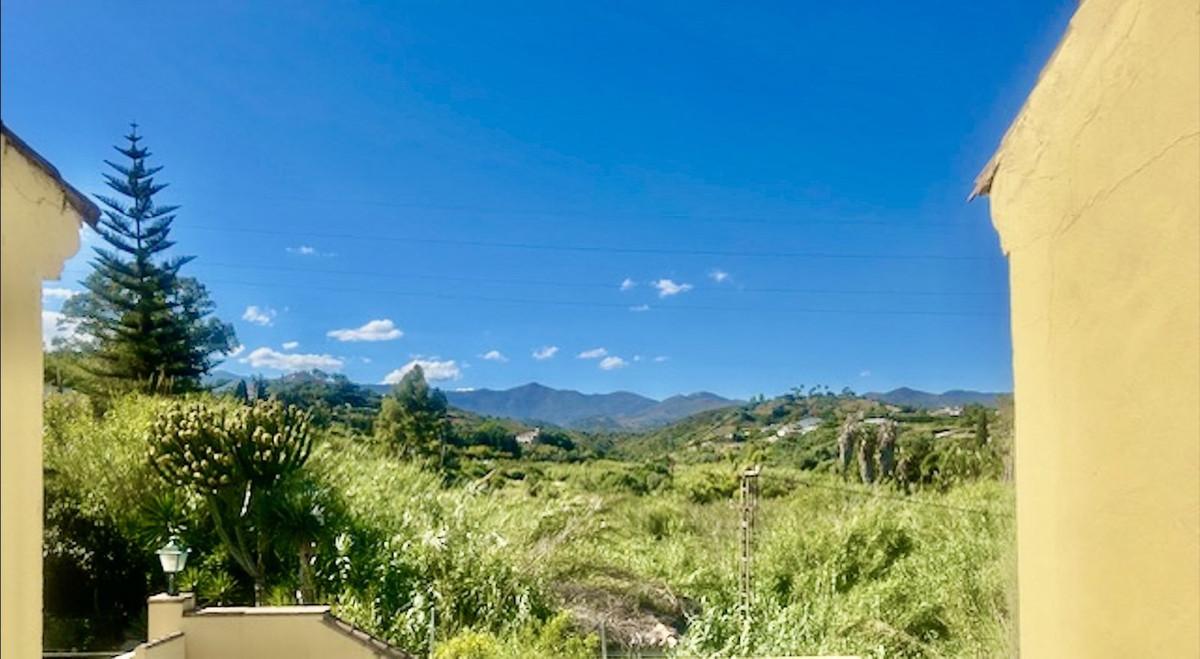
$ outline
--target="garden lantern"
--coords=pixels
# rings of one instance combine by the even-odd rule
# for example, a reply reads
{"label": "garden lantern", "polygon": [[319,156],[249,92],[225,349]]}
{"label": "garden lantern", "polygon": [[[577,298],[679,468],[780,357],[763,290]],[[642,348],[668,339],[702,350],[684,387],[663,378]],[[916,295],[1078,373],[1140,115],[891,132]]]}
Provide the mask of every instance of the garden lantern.
{"label": "garden lantern", "polygon": [[176,575],[184,570],[189,553],[189,550],[180,546],[178,542],[178,537],[173,535],[165,546],[157,550],[161,565],[168,578],[168,594],[176,596]]}

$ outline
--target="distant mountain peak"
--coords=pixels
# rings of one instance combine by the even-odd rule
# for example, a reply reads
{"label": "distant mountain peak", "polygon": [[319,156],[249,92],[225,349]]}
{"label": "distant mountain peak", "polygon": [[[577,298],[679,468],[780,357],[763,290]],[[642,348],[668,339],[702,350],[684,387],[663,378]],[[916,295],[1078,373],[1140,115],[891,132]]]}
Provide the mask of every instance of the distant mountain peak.
{"label": "distant mountain peak", "polygon": [[999,397],[1008,394],[1000,392],[985,392],[959,389],[949,390],[939,394],[906,387],[900,387],[887,392],[867,392],[862,397],[894,405],[926,409],[935,409],[943,407],[952,407],[975,404],[996,408],[999,404]]}
{"label": "distant mountain peak", "polygon": [[[535,381],[531,381],[531,382],[511,388],[507,391],[520,390],[551,390],[552,388]],[[489,390],[492,391],[504,391],[502,390]],[[567,392],[571,390],[563,390]]]}

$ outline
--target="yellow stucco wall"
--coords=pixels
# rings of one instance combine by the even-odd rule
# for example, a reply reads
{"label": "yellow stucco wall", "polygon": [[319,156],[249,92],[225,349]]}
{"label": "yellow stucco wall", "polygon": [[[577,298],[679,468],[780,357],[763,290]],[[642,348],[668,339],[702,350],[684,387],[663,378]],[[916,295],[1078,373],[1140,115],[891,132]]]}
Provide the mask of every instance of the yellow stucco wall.
{"label": "yellow stucco wall", "polygon": [[990,195],[992,214],[1010,261],[1014,360],[1020,645],[1023,657],[1200,657],[1200,0],[1085,0],[996,156]]}
{"label": "yellow stucco wall", "polygon": [[181,632],[154,642],[140,645],[136,648],[133,654],[133,659],[187,659],[185,639]]}
{"label": "yellow stucco wall", "polygon": [[78,250],[80,216],[65,200],[61,185],[4,137],[0,139],[0,342],[0,657],[39,657],[41,652],[42,554],[42,405],[41,280],[58,277],[63,262]]}
{"label": "yellow stucco wall", "polygon": [[335,657],[354,659],[407,656],[393,648],[372,640],[333,618],[327,606],[235,607],[217,607],[196,610],[194,597],[189,592],[175,596],[159,595],[150,598],[148,613],[148,642],[141,645],[132,654],[133,658],[242,659],[265,657],[296,659]]}
{"label": "yellow stucco wall", "polygon": [[158,594],[149,599],[148,640],[131,653],[133,658],[250,659],[269,657],[296,659],[335,657],[366,659],[377,657],[400,657],[402,653],[340,623],[330,615],[329,606],[234,606],[196,610],[196,600],[190,592],[177,595]]}
{"label": "yellow stucco wall", "polygon": [[294,659],[341,657],[348,659],[368,659],[385,655],[371,650],[369,646],[354,639],[326,622],[325,613],[316,611],[324,607],[312,607],[314,611],[308,614],[285,612],[275,614],[258,612],[246,615],[201,612],[184,618],[184,630],[188,659],[250,659],[258,657],[276,657]]}

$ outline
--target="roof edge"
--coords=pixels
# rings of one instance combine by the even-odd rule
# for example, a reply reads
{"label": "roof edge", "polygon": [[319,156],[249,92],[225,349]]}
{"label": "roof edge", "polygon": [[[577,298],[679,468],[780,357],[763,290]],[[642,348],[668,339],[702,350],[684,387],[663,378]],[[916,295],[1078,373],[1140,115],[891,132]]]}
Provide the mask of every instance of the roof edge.
{"label": "roof edge", "polygon": [[[1058,59],[1066,42],[1071,35],[1079,8],[1077,7],[1053,50],[1039,71],[1035,81],[1015,115],[1003,134],[995,150],[974,181],[972,189],[967,198],[968,203],[978,197],[990,195],[993,182],[998,170],[1001,158],[1010,137],[1017,125],[1025,115],[1029,107],[1030,101],[1042,83],[1048,72]],[[1080,0],[1079,7],[1084,3]]]}
{"label": "roof edge", "polygon": [[100,216],[100,209],[81,192],[68,183],[51,163],[12,131],[7,125],[0,121],[0,131],[7,141],[60,186],[63,192],[65,200],[90,226],[95,227]]}
{"label": "roof edge", "polygon": [[973,187],[967,199],[968,203],[981,196],[986,196],[990,193],[993,181],[996,175],[999,166],[1000,158],[1000,151],[997,151],[989,160],[977,176],[974,182]]}

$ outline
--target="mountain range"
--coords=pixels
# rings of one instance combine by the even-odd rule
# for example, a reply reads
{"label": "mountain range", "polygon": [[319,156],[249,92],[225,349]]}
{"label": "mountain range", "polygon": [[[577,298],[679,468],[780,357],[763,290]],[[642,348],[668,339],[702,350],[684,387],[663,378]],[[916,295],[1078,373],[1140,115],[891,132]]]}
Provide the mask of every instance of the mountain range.
{"label": "mountain range", "polygon": [[[556,389],[537,383],[530,383],[504,390],[479,389],[445,391],[449,404],[455,408],[480,415],[509,418],[530,423],[541,423],[579,430],[641,430],[667,425],[695,413],[738,405],[744,401],[728,399],[709,392],[700,392],[658,400],[627,391],[598,394],[587,394],[572,390]],[[248,377],[216,369],[205,378],[205,384],[217,391],[232,389],[238,381]],[[356,386],[376,394],[384,395],[392,389],[392,385],[378,384],[356,384]],[[296,380],[298,373],[271,382]]]}
{"label": "mountain range", "polygon": [[665,425],[699,412],[736,405],[742,403],[708,392],[699,392],[686,395],[676,395],[660,401],[631,392],[623,391],[601,394],[585,394],[577,391],[554,389],[535,382],[505,390],[484,389],[446,392],[449,403],[454,407],[484,415],[514,418],[529,421],[542,421],[569,428],[593,430],[627,430],[642,429]]}
{"label": "mountain range", "polygon": [[[589,394],[567,389],[557,389],[534,382],[504,390],[480,389],[444,391],[451,407],[482,415],[509,418],[532,423],[540,422],[577,430],[599,431],[642,430],[666,425],[700,412],[738,405],[744,401],[730,399],[708,392],[672,396],[661,401],[628,391]],[[391,385],[362,385],[381,394],[389,392]]]}
{"label": "mountain range", "polygon": [[[697,413],[740,405],[744,402],[705,392],[674,396],[661,400],[626,391],[597,394],[587,394],[572,390],[552,388],[538,383],[531,383],[503,390],[483,389],[445,391],[448,401],[453,407],[480,415],[509,418],[530,423],[545,423],[578,430],[606,430],[619,431],[642,430],[665,426]],[[966,390],[951,390],[939,394],[903,387],[889,391],[865,393],[862,397],[900,406],[925,409],[975,404],[996,408],[1003,393]],[[230,387],[243,376],[223,371],[213,371],[205,381],[219,390]],[[391,385],[361,384],[357,386],[381,395],[391,390]]]}
{"label": "mountain range", "polygon": [[886,392],[871,392],[863,394],[863,397],[898,406],[926,409],[932,409],[977,404],[989,407],[999,407],[999,397],[1009,394],[997,392],[984,392],[969,390],[951,390],[938,394],[927,392],[906,387],[902,387]]}

